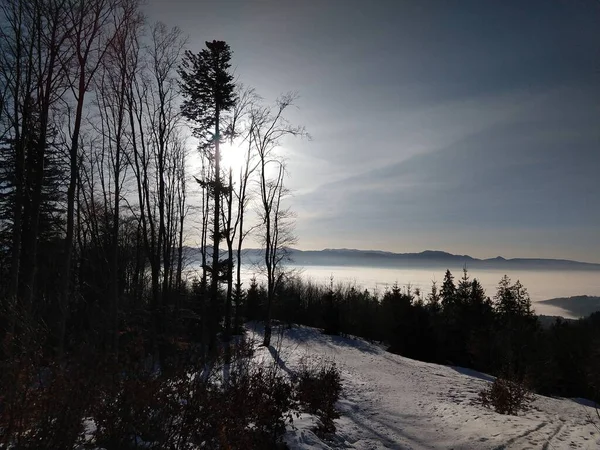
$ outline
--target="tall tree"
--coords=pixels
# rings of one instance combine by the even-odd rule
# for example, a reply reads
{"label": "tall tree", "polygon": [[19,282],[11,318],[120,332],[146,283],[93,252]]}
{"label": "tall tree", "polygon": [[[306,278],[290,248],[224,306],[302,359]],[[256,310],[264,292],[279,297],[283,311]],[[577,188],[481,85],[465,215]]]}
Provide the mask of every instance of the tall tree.
{"label": "tall tree", "polygon": [[[237,331],[241,325],[241,305],[243,298],[243,293],[241,277],[242,253],[243,245],[247,236],[253,231],[254,227],[245,228],[246,211],[253,195],[250,187],[250,183],[254,174],[260,165],[258,160],[254,143],[254,121],[249,120],[245,137],[245,144],[244,162],[239,173],[238,184],[238,189],[234,191],[237,199],[237,206],[236,227],[239,229],[237,237],[236,260],[235,305],[234,327]],[[252,89],[241,92],[239,104],[242,105],[248,104],[251,108],[259,99]]]}
{"label": "tall tree", "polygon": [[178,203],[177,194],[185,180],[184,174],[185,154],[180,131],[180,118],[176,72],[185,42],[178,28],[167,28],[163,23],[155,23],[150,30],[150,41],[140,56],[140,69],[127,93],[128,111],[131,133],[132,156],[131,161],[137,195],[138,205],[131,211],[138,215],[144,251],[150,270],[150,278],[153,348],[158,351],[157,338],[162,329],[166,319],[163,308],[172,299],[170,295],[173,284],[173,273],[176,267],[174,249],[178,240]]}
{"label": "tall tree", "polygon": [[67,210],[62,279],[59,307],[60,318],[58,326],[58,348],[60,354],[63,350],[69,301],[73,254],[75,223],[76,189],[79,175],[79,167],[80,157],[79,152],[86,94],[90,91],[96,74],[104,57],[111,45],[112,40],[117,36],[117,32],[122,23],[116,23],[111,20],[120,8],[119,2],[112,0],[73,0],[69,6],[69,13],[68,22],[72,30],[69,38],[72,51],[67,60],[62,61],[63,65],[69,66],[68,75],[71,92],[75,101],[75,109],[73,113],[68,150],[70,168],[67,195]]}
{"label": "tall tree", "polygon": [[[245,228],[245,215],[251,196],[249,185],[259,165],[253,138],[252,108],[256,107],[260,99],[255,93],[254,89],[238,85],[236,89],[237,102],[232,111],[230,120],[227,126],[227,136],[232,147],[229,151],[241,152],[243,156],[243,162],[240,166],[236,184],[233,180],[233,168],[229,167],[229,182],[225,190],[223,219],[224,225],[224,235],[228,252],[226,273],[227,279],[224,318],[224,337],[227,342],[231,334],[232,321],[233,297],[235,297],[235,308],[234,327],[237,331],[240,326],[241,303],[243,296],[241,281],[242,248],[245,237],[252,231],[254,227]],[[234,289],[234,249],[236,253],[236,281]],[[238,248],[233,248],[236,243]]]}
{"label": "tall tree", "polygon": [[120,223],[122,190],[127,171],[130,148],[130,135],[128,126],[126,94],[137,72],[137,53],[139,49],[138,41],[143,19],[138,8],[138,0],[126,0],[118,14],[113,15],[115,34],[100,65],[99,76],[96,82],[96,99],[100,120],[98,133],[102,142],[101,151],[108,152],[107,158],[101,157],[100,162],[107,161],[109,168],[100,167],[102,181],[106,175],[108,186],[102,182],[104,197],[103,202],[107,207],[112,208],[110,259],[110,319],[107,329],[110,345],[114,353],[118,355],[119,266]]}
{"label": "tall tree", "polygon": [[259,229],[264,251],[264,262],[267,278],[267,305],[265,313],[265,328],[263,346],[269,346],[271,337],[271,319],[272,307],[276,290],[284,274],[281,269],[291,245],[295,243],[292,219],[293,215],[289,209],[284,206],[284,199],[290,192],[284,187],[285,165],[283,159],[276,154],[276,150],[281,144],[284,138],[290,136],[309,136],[304,127],[291,125],[285,117],[286,110],[293,105],[298,95],[291,93],[281,96],[274,107],[265,106],[256,108],[252,111],[252,138],[257,152],[259,163],[259,182],[260,200],[259,215],[261,223]]}
{"label": "tall tree", "polygon": [[14,170],[12,188],[14,193],[11,213],[12,219],[11,260],[7,298],[14,300],[20,290],[20,297],[27,308],[32,305],[37,271],[37,260],[39,221],[45,173],[46,152],[49,138],[52,134],[54,116],[53,112],[64,93],[64,71],[60,61],[69,54],[66,42],[72,31],[67,22],[68,5],[66,0],[33,1],[7,0],[1,5],[0,58],[0,91],[3,98],[0,119],[0,136],[12,151],[11,158]]}
{"label": "tall tree", "polygon": [[236,102],[235,87],[231,70],[231,51],[229,45],[223,41],[206,41],[206,48],[195,54],[186,50],[179,72],[181,79],[181,89],[184,99],[182,106],[182,114],[194,124],[193,130],[195,136],[200,140],[200,151],[209,153],[214,164],[214,180],[211,180],[214,204],[213,215],[213,240],[211,278],[211,339],[214,339],[218,326],[217,320],[219,305],[219,276],[220,270],[219,255],[219,244],[222,237],[220,227],[220,204],[222,187],[220,162],[221,158],[220,149],[220,144],[222,140],[221,129],[225,114],[233,108]]}

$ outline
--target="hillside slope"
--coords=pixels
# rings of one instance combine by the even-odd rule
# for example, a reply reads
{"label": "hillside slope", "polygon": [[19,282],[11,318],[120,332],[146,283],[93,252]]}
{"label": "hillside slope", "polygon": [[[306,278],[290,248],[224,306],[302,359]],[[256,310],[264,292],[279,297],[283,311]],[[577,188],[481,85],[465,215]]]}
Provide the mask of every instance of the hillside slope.
{"label": "hillside slope", "polygon": [[492,378],[486,375],[464,369],[420,362],[388,353],[384,349],[363,340],[324,336],[317,330],[306,327],[295,327],[286,331],[279,343],[274,339],[274,348],[260,350],[262,358],[275,358],[285,370],[291,370],[304,355],[334,359],[342,373],[344,393],[339,403],[341,418],[336,421],[337,433],[333,441],[324,443],[310,432],[305,418],[295,422],[297,428],[288,432],[287,441],[291,448],[306,449],[329,448],[374,449],[429,449],[433,448],[460,449],[594,449],[600,447],[600,433],[591,421],[600,427],[600,422],[593,408],[569,399],[559,399],[537,396],[530,411],[518,417],[500,415],[475,403],[478,393]]}

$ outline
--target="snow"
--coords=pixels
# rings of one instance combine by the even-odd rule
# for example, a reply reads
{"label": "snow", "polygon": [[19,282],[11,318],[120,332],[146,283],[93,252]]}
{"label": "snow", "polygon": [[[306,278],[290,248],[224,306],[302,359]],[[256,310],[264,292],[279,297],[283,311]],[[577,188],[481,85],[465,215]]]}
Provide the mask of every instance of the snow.
{"label": "snow", "polygon": [[386,352],[382,347],[359,339],[326,336],[312,328],[296,326],[285,330],[280,340],[274,331],[273,348],[260,350],[258,355],[291,371],[301,358],[307,355],[335,360],[342,373],[343,393],[338,405],[341,416],[336,422],[337,432],[329,439],[323,442],[313,433],[315,419],[304,413],[288,430],[285,441],[291,449],[315,449],[342,448],[366,450],[383,449],[501,449],[600,449],[600,420],[591,404],[579,400],[536,396],[530,410],[517,417],[498,414],[476,403],[478,392],[494,379],[487,375],[466,369],[420,362]]}

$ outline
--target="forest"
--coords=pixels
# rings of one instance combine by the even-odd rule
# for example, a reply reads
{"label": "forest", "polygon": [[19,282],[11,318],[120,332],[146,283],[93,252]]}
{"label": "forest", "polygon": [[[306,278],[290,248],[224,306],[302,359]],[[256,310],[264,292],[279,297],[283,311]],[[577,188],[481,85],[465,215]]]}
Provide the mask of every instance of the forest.
{"label": "forest", "polygon": [[[456,282],[448,270],[442,286],[433,285],[430,293],[395,286],[381,295],[347,286],[320,286],[302,280],[286,269],[289,248],[296,243],[283,142],[287,139],[311,139],[306,129],[287,120],[298,95],[292,91],[269,102],[233,75],[231,47],[224,41],[207,41],[202,49],[190,49],[181,30],[147,20],[139,0],[2,0],[0,20],[0,448],[70,448],[85,444],[86,423],[94,420],[93,444],[109,448],[159,448],[272,448],[295,411],[308,410],[320,414],[324,433],[333,430],[334,404],[339,394],[339,374],[332,364],[306,365],[305,371],[289,381],[277,368],[254,365],[252,351],[243,337],[247,320],[264,323],[263,347],[277,346],[275,330],[295,323],[321,328],[325,334],[358,336],[387,344],[389,351],[419,360],[466,367],[520,381],[539,393],[597,399],[600,387],[600,315],[571,323],[559,319],[549,328],[540,327],[525,287],[504,277],[491,299],[467,272]],[[260,278],[244,286],[241,274],[245,244],[251,239],[261,244]],[[201,253],[200,276],[189,276],[185,248],[195,245]],[[225,151],[238,151],[239,167],[223,165]]]}

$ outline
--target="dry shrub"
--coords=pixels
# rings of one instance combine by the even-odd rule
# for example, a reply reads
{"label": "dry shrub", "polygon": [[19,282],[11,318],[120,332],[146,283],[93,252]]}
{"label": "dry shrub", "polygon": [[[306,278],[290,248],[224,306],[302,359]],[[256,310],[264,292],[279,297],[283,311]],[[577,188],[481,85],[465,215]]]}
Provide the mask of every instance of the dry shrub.
{"label": "dry shrub", "polygon": [[70,449],[83,439],[83,421],[93,394],[93,385],[89,383],[91,371],[80,362],[76,364],[68,361],[82,361],[79,356],[59,364],[45,356],[43,349],[49,334],[46,329],[21,311],[13,310],[11,316],[14,321],[14,332],[4,334],[2,345],[2,357],[0,361],[0,448],[31,449]]}
{"label": "dry shrub", "polygon": [[231,362],[227,364],[221,359],[205,365],[199,372],[198,366],[184,361],[195,361],[193,357],[171,359],[168,371],[155,372],[140,366],[129,374],[117,376],[103,389],[102,396],[93,413],[97,426],[94,443],[109,450],[145,447],[151,449],[176,448],[180,449],[191,448],[220,449],[275,448],[284,432],[286,423],[292,419],[291,414],[293,406],[293,387],[289,379],[273,368],[262,366],[248,357],[252,353],[244,341],[233,346],[230,354]]}
{"label": "dry shrub", "polygon": [[217,426],[222,430],[221,438],[226,442],[228,448],[271,448],[275,446],[285,431],[286,423],[292,423],[292,410],[294,406],[293,393],[293,387],[288,377],[272,367],[266,367],[254,364],[248,370],[232,372],[221,393],[219,413]]}
{"label": "dry shrub", "polygon": [[[178,345],[176,350],[162,358],[160,365],[147,356],[147,342],[140,333],[132,332],[123,337],[119,355],[107,355],[103,358],[89,348],[63,355],[59,364],[43,354],[45,341],[32,334],[26,339],[26,345],[7,333],[0,361],[0,448],[29,449],[71,449],[88,445],[108,449],[189,449],[193,448],[216,449],[276,448],[295,409],[294,387],[291,380],[276,367],[262,365],[252,358],[253,346],[242,340],[209,363],[200,364],[199,349],[193,345]],[[95,431],[84,437],[84,419],[95,423]]]}
{"label": "dry shrub", "polygon": [[340,417],[336,407],[336,403],[340,396],[342,389],[340,372],[335,363],[329,360],[303,358],[300,362],[298,370],[296,374],[296,395],[301,408],[308,413],[316,415],[320,422],[317,432],[321,434],[335,432],[335,425],[334,420]]}
{"label": "dry shrub", "polygon": [[493,383],[479,393],[479,398],[482,404],[487,407],[493,407],[496,412],[501,414],[518,415],[519,412],[527,409],[529,405],[534,399],[533,395],[529,390],[524,382],[514,381],[509,379],[497,377]]}

